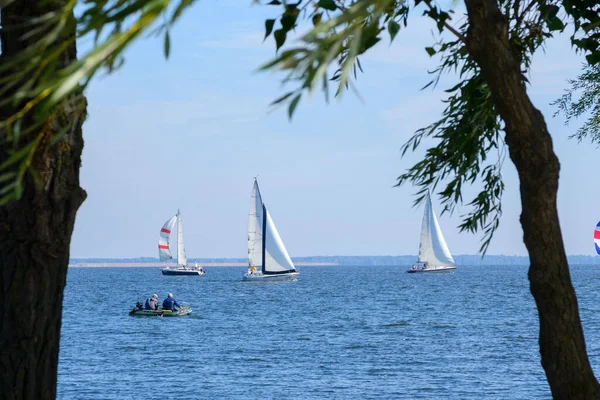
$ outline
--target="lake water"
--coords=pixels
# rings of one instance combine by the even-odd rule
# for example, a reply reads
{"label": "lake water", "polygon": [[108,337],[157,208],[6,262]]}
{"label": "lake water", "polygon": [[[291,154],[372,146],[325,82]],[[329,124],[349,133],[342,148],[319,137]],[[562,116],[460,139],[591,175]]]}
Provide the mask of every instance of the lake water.
{"label": "lake water", "polygon": [[[202,277],[162,276],[158,268],[70,268],[65,293],[57,390],[59,399],[448,399],[547,399],[552,398],[541,367],[538,349],[538,322],[534,303],[529,291],[526,266],[500,266],[478,267],[460,266],[454,274],[406,274],[406,267],[303,267],[298,281],[283,283],[242,282],[243,267],[206,268],[207,274]],[[578,298],[590,359],[596,372],[600,367],[600,266],[575,266],[570,269]],[[170,291],[179,302],[189,302],[194,310],[191,316],[179,318],[131,317],[127,312],[137,303],[158,292],[161,302]]]}

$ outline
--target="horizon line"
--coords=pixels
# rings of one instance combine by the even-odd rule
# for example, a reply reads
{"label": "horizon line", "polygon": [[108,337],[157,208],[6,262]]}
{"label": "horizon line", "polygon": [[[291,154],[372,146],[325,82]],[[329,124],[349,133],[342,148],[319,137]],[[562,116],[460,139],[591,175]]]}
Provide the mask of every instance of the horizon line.
{"label": "horizon line", "polygon": [[[418,254],[402,254],[400,255],[319,255],[297,256],[293,256],[290,258],[324,258],[347,257],[361,258],[370,257],[418,257]],[[154,259],[158,260],[158,257],[146,256],[124,257],[113,257],[91,256],[85,257],[69,257],[69,259],[112,259],[117,260],[138,259],[142,258],[149,259]],[[476,254],[457,254],[452,256],[455,257],[463,256],[484,258],[487,257],[521,257],[528,258],[530,255],[518,255],[496,254],[488,254],[482,255],[474,253]],[[187,257],[191,260],[198,259],[245,259],[248,257],[222,256],[215,256],[213,257]],[[567,257],[596,257],[599,255],[591,254],[568,254]]]}

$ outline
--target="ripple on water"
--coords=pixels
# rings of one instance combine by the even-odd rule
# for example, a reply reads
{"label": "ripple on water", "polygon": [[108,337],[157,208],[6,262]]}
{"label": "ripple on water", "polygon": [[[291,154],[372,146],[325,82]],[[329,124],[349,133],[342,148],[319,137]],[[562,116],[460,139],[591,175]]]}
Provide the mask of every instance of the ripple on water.
{"label": "ripple on water", "polygon": [[[491,267],[460,267],[455,273],[437,276],[416,276],[404,273],[404,267],[308,267],[301,270],[301,279],[295,282],[266,284],[241,282],[242,268],[207,268],[207,275],[199,279],[163,277],[157,268],[126,268],[70,269],[65,293],[57,391],[59,399],[146,399],[163,398],[190,399],[251,399],[255,398],[318,399],[549,399],[550,393],[540,363],[537,342],[537,316],[527,280],[527,267]],[[600,366],[599,310],[600,299],[594,267],[572,269],[572,277],[577,293],[592,366]],[[126,313],[137,302],[156,292],[163,297],[169,292],[192,305],[193,314],[185,318],[132,318]]]}

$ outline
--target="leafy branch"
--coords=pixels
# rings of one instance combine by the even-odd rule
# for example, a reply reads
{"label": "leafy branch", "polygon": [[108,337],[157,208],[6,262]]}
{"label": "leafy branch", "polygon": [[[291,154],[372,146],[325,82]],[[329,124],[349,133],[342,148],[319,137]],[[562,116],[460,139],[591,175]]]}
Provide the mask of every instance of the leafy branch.
{"label": "leafy branch", "polygon": [[[159,25],[153,33],[164,34],[164,53],[167,58],[170,52],[170,41],[169,30],[187,8],[193,4],[193,0],[83,0],[79,2],[70,0],[62,7],[19,23],[1,27],[2,34],[19,34],[27,46],[17,54],[3,54],[0,66],[0,108],[12,110],[0,120],[0,145],[12,147],[11,156],[0,165],[0,204],[20,197],[22,181],[25,170],[36,176],[28,157],[35,153],[40,142],[37,138],[44,125],[58,108],[71,96],[83,92],[93,77],[102,69],[109,73],[123,64],[123,52],[132,42],[154,25]],[[74,45],[75,38],[87,37],[94,34],[94,47],[76,62],[65,66],[63,54]],[[165,22],[157,23],[160,16],[166,17]],[[81,11],[74,17],[76,4]]]}
{"label": "leafy branch", "polygon": [[[575,138],[580,142],[586,138],[590,138],[591,142],[600,145],[600,64],[584,66],[584,72],[575,79],[569,80],[570,88],[557,100],[553,103],[558,109],[554,116],[561,114],[565,115],[565,125],[569,124],[574,118],[577,118],[589,112],[590,114],[586,121],[570,138]],[[574,93],[579,93],[578,97],[575,101],[573,97]]]}
{"label": "leafy branch", "polygon": [[[431,0],[415,0],[410,6],[408,1],[378,0],[356,0],[344,2],[344,9],[339,6],[340,1],[317,0],[304,3],[303,10],[309,2],[314,6],[312,30],[300,37],[297,44],[283,51],[260,69],[284,72],[283,82],[295,84],[295,88],[275,100],[272,105],[288,104],[288,114],[291,119],[304,92],[311,93],[319,84],[328,100],[328,82],[337,81],[336,97],[349,86],[357,70],[363,71],[358,58],[381,40],[381,33],[387,31],[392,41],[407,22],[409,11],[423,3],[426,7],[423,13],[435,23],[440,33],[440,41],[425,49],[429,55],[439,57],[440,65],[431,72],[433,78],[424,88],[437,86],[443,73],[457,74],[458,83],[447,91],[446,108],[440,120],[416,132],[402,148],[402,155],[417,149],[425,138],[433,138],[438,144],[428,149],[424,158],[398,177],[397,186],[410,182],[418,187],[416,203],[422,201],[427,190],[442,187],[438,193],[444,205],[444,211],[453,212],[456,207],[463,204],[463,188],[467,185],[481,184],[481,190],[473,199],[465,201],[470,211],[463,215],[460,230],[472,232],[483,231],[481,252],[485,253],[499,224],[502,213],[501,200],[504,189],[501,172],[506,153],[501,119],[495,107],[489,90],[465,45],[468,29],[468,20],[458,26],[451,25],[453,10],[442,10]],[[518,0],[500,0],[501,5],[511,19],[508,26],[512,49],[522,64],[523,82],[527,83],[526,75],[534,52],[556,31],[561,31],[566,27],[559,13],[558,1],[533,0],[525,3]],[[287,25],[282,22],[283,36],[275,37],[278,52],[297,23]],[[276,20],[271,18],[265,37],[269,37]],[[286,13],[299,4],[283,4]],[[332,76],[328,76],[328,67],[338,65]],[[441,34],[446,31],[451,32],[451,40]],[[275,5],[276,0],[267,4]]]}

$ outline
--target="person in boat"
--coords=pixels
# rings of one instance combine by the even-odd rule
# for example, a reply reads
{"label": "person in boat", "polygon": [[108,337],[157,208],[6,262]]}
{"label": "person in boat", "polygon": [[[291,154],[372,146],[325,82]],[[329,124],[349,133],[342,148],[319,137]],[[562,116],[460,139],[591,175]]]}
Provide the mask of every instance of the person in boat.
{"label": "person in boat", "polygon": [[158,308],[158,296],[157,294],[153,294],[152,297],[148,298],[145,303],[144,308],[146,310],[157,310]]}
{"label": "person in boat", "polygon": [[180,307],[180,306],[174,298],[172,293],[168,293],[168,297],[163,301],[163,310],[168,310],[177,311]]}

